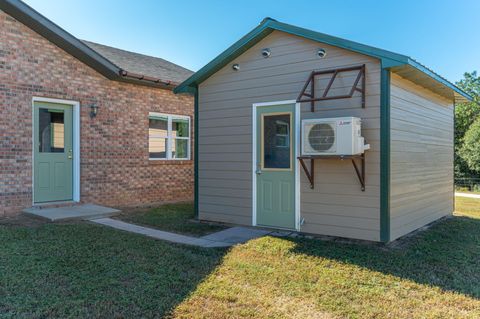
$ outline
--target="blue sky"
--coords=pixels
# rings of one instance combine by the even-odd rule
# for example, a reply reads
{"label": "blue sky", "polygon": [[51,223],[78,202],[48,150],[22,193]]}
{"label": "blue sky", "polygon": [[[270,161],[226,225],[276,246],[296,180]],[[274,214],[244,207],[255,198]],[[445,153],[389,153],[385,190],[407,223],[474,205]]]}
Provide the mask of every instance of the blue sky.
{"label": "blue sky", "polygon": [[451,81],[458,81],[466,71],[480,70],[480,0],[467,0],[365,1],[305,1],[301,0],[289,1],[275,0],[238,1],[218,0],[213,1],[113,0],[25,0],[28,4],[77,37],[96,42],[163,58],[196,71],[257,25],[264,17],[268,16],[284,22],[411,56]]}

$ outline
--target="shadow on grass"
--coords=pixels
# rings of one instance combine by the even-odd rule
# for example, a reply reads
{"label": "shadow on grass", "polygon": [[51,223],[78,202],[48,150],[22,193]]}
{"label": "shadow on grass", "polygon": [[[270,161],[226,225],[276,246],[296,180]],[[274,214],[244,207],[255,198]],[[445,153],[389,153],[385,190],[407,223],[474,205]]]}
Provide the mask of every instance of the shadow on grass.
{"label": "shadow on grass", "polygon": [[173,244],[155,240],[139,235],[130,234],[105,227],[84,223],[73,223],[69,224],[47,224],[36,227],[23,227],[16,225],[0,225],[0,241],[2,245],[0,256],[0,318],[16,317],[40,318],[51,317],[121,317],[132,318],[165,316],[194,291],[199,283],[217,267],[226,251],[219,249],[203,249]]}
{"label": "shadow on grass", "polygon": [[[26,317],[30,318],[47,317],[166,317],[192,295],[198,292],[199,285],[216,274],[217,268],[232,275],[225,289],[230,289],[231,282],[245,280],[245,268],[237,267],[230,269],[222,267],[227,250],[215,249],[204,249],[168,243],[100,226],[83,223],[47,224],[38,227],[12,226],[0,226],[0,241],[2,245],[0,256],[0,317]],[[480,298],[480,220],[466,217],[455,217],[438,223],[426,231],[404,240],[396,247],[384,247],[379,245],[353,244],[331,241],[283,238],[294,243],[292,253],[330,259],[420,283]],[[237,263],[244,266],[250,262],[255,268],[252,273],[260,286],[271,276],[260,267],[263,259],[250,260],[250,255],[241,250],[233,251],[234,258],[229,267]],[[266,247],[268,257],[275,253],[270,247]],[[264,262],[276,263],[279,258]],[[213,279],[215,286],[223,284]]]}
{"label": "shadow on grass", "polygon": [[420,284],[436,286],[442,289],[464,294],[480,299],[480,220],[461,216],[456,216],[439,222],[427,230],[419,233],[409,238],[401,239],[399,243],[391,247],[378,245],[350,244],[331,242],[323,242],[316,240],[295,240],[295,246],[294,253],[299,253],[311,256],[334,259],[346,263],[357,265],[372,270],[410,280]]}

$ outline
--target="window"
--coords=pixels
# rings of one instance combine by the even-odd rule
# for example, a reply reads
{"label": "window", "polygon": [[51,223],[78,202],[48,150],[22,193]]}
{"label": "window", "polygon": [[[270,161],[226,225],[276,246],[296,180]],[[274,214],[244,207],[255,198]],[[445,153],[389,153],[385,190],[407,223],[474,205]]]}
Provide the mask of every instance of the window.
{"label": "window", "polygon": [[149,158],[152,160],[158,159],[171,160],[190,159],[190,119],[188,116],[170,115],[155,113],[149,113]]}
{"label": "window", "polygon": [[39,139],[38,144],[39,148],[39,152],[46,153],[64,153],[64,113],[62,110],[39,108]]}
{"label": "window", "polygon": [[291,113],[274,113],[272,114],[263,114],[262,117],[262,155],[262,160],[261,165],[262,169],[291,169],[292,155],[290,144],[290,133]]}
{"label": "window", "polygon": [[276,147],[288,148],[290,145],[289,123],[281,120],[277,120],[276,123],[276,134],[275,139],[276,143]]}

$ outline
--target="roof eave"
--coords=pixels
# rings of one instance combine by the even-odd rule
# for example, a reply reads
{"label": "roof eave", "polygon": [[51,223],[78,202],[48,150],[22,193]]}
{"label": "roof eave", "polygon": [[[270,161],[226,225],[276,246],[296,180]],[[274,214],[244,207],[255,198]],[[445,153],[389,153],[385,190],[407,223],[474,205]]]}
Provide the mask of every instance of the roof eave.
{"label": "roof eave", "polygon": [[266,18],[253,30],[234,44],[205,66],[179,85],[174,91],[174,93],[186,92],[197,87],[204,80],[231,61],[247,50],[274,30],[280,31],[315,41],[331,45],[379,59],[383,68],[393,68],[408,65],[412,66],[453,91],[455,96],[461,97],[459,101],[464,99],[472,101],[472,97],[448,81],[424,66],[407,56],[344,39],[276,21],[270,18]]}
{"label": "roof eave", "polygon": [[227,63],[240,55],[264,37],[273,31],[269,26],[268,22],[274,20],[266,19],[264,21],[250,32],[240,39],[203,67],[177,86],[174,90],[174,93],[192,93],[194,88],[204,80],[224,66]]}
{"label": "roof eave", "polygon": [[450,89],[454,92],[454,96],[458,96],[458,98],[455,98],[456,101],[463,102],[473,101],[473,97],[468,94],[459,88],[455,85],[434,72],[421,64],[414,60],[409,58],[408,60],[408,64],[413,67],[424,73],[433,79]]}
{"label": "roof eave", "polygon": [[335,37],[325,34],[283,23],[270,18],[265,18],[259,25],[198,71],[178,86],[174,91],[176,93],[186,92],[188,87],[195,87],[208,77],[227,63],[237,57],[269,34],[275,30],[280,31],[315,41],[324,43],[343,48],[348,50],[375,57],[382,60],[382,64],[395,65],[401,64],[407,62],[408,57],[388,51],[372,47],[351,41]]}

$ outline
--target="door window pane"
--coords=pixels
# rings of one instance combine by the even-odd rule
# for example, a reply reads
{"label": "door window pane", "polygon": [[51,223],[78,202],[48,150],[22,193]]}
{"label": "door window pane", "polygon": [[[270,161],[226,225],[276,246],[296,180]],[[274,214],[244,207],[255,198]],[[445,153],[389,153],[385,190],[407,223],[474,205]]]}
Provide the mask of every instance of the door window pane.
{"label": "door window pane", "polygon": [[267,115],[263,117],[263,168],[289,169],[291,165],[290,129],[290,114],[281,114],[277,115]]}
{"label": "door window pane", "polygon": [[64,151],[65,136],[64,127],[64,112],[61,110],[55,110],[40,108],[39,111],[39,121],[38,125],[39,129],[39,139],[38,143],[39,147],[39,152],[46,153],[63,153]]}

